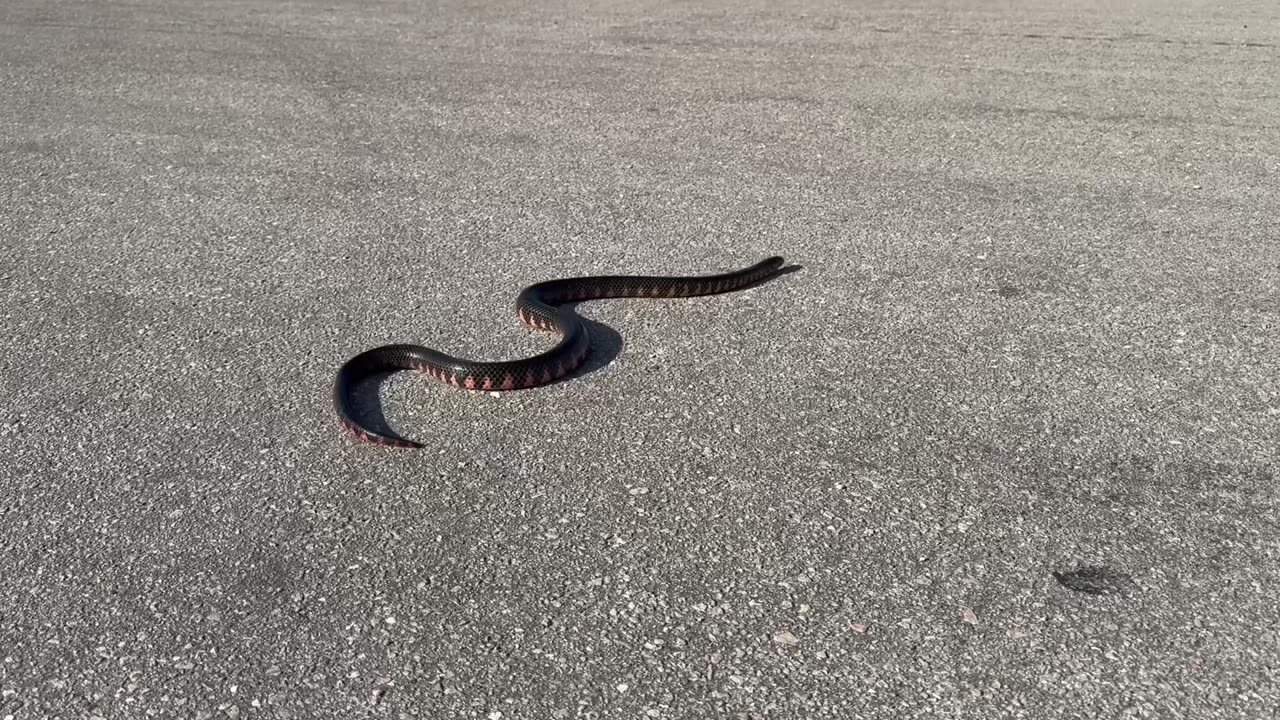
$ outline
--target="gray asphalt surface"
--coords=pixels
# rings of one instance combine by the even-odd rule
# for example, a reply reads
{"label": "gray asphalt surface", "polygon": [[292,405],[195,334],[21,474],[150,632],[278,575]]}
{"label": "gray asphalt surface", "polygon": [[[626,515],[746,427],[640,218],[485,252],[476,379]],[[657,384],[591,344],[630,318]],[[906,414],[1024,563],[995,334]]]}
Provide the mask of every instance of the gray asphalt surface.
{"label": "gray asphalt surface", "polygon": [[[59,718],[1268,718],[1280,709],[1280,526],[1276,475],[1280,442],[1280,9],[1273,3],[889,3],[654,3],[54,2],[21,0],[0,5],[0,381],[0,719]],[[776,253],[801,269],[755,289],[706,299],[584,303],[599,340],[590,370],[567,383],[498,397],[456,391],[402,372],[367,392],[371,412],[431,448],[414,454],[356,445],[338,433],[329,395],[332,373],[347,356],[381,343],[410,341],[485,360],[530,353],[548,340],[519,326],[510,303],[526,283],[594,272],[701,274],[745,266]],[[1078,592],[1078,570],[1105,594]]]}

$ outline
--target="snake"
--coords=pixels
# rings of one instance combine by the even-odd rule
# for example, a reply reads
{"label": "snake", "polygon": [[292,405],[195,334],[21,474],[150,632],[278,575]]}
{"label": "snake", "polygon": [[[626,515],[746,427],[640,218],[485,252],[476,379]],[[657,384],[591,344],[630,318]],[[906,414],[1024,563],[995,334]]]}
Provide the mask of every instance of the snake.
{"label": "snake", "polygon": [[500,392],[532,388],[557,382],[569,376],[582,365],[590,353],[591,343],[587,326],[566,304],[593,300],[617,298],[683,298],[734,292],[769,279],[783,271],[784,259],[775,255],[742,270],[710,275],[686,276],[601,275],[551,280],[529,285],[518,294],[514,307],[520,320],[534,329],[559,333],[561,339],[551,349],[527,358],[493,362],[462,359],[416,344],[394,344],[371,348],[350,358],[338,369],[333,386],[334,405],[343,431],[356,440],[382,446],[411,449],[424,447],[421,443],[390,433],[376,431],[359,422],[351,393],[357,384],[375,374],[416,369],[449,386],[468,390]]}

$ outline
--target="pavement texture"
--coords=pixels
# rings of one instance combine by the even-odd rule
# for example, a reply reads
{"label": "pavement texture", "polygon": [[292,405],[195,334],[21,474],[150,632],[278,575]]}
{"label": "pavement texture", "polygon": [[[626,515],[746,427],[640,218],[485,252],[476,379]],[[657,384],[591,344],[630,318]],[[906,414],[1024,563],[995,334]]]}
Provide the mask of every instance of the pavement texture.
{"label": "pavement texture", "polygon": [[[0,383],[0,719],[61,718],[1267,718],[1280,709],[1280,492],[1276,480],[1280,439],[1280,8],[1275,3],[839,2],[773,3],[43,2],[16,0],[0,5]],[[594,273],[701,274],[743,267],[777,253],[800,269],[754,289],[711,298],[583,303],[598,343],[588,371],[548,388],[491,397],[401,372],[366,388],[371,412],[430,448],[414,453],[357,445],[340,435],[330,401],[332,374],[347,357],[376,344],[414,341],[480,360],[519,356],[549,346],[514,317],[514,294],[532,281]]]}

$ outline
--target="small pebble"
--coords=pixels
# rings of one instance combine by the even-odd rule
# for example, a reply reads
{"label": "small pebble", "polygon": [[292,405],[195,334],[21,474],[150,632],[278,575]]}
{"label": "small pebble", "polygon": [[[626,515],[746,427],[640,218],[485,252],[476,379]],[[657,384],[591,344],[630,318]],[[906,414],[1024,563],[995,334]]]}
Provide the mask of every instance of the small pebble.
{"label": "small pebble", "polygon": [[797,637],[788,631],[784,631],[776,632],[773,636],[773,641],[779,645],[784,646],[791,646],[795,645],[800,641]]}

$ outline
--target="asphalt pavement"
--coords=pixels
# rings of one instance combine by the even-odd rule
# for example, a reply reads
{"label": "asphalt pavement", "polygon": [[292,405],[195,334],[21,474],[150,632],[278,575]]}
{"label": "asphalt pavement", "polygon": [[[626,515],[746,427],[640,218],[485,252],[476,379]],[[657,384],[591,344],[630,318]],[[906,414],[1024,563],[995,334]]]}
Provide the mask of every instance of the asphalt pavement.
{"label": "asphalt pavement", "polygon": [[[1280,716],[1280,82],[1280,7],[1273,2],[592,2],[14,2],[0,4],[0,482],[0,720],[47,718],[595,718],[1264,718]],[[583,302],[596,347],[586,371],[546,388],[493,395],[446,388],[426,376],[400,372],[364,389],[369,416],[429,446],[415,453],[361,445],[340,434],[329,393],[344,359],[375,345],[412,341],[478,360],[520,357],[550,345],[515,318],[514,295],[533,281],[587,274],[705,274],[740,268],[777,253],[795,270],[749,290],[714,297]]]}

